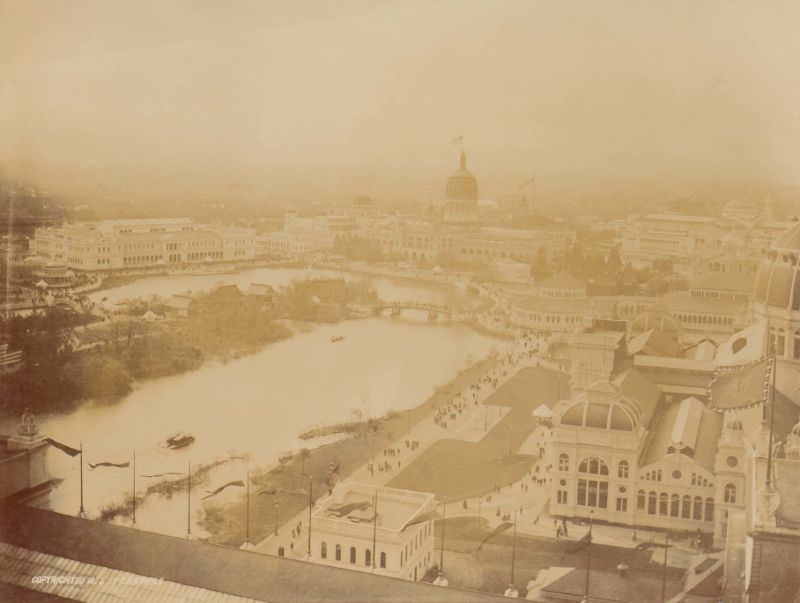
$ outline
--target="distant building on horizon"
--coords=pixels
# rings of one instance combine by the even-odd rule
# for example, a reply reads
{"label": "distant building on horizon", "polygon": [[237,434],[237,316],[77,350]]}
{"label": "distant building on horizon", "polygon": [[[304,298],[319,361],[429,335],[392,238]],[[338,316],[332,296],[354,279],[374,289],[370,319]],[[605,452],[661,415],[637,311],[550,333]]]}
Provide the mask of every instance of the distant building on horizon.
{"label": "distant building on horizon", "polygon": [[126,219],[70,224],[59,227],[38,228],[31,243],[31,250],[35,256],[81,271],[107,271],[142,268],[164,268],[175,265],[250,260],[255,257],[255,231],[250,229],[204,225],[187,218],[162,218],[158,219]]}

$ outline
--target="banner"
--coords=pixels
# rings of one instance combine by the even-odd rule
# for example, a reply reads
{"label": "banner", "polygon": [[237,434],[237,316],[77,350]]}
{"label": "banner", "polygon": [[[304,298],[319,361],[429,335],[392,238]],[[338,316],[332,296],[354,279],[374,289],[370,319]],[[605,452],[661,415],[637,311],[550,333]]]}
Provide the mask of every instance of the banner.
{"label": "banner", "polygon": [[52,439],[53,438],[45,438],[46,442],[70,456],[73,457],[81,454],[81,449],[76,449]]}
{"label": "banner", "polygon": [[241,480],[234,480],[223,485],[208,494],[200,499],[203,500],[209,498],[218,494],[227,488],[233,486],[244,487],[245,483]]}
{"label": "banner", "polygon": [[566,557],[581,551],[582,550],[592,543],[592,532],[590,527],[586,534],[582,538],[576,542],[576,546],[569,550],[564,553],[562,557],[562,561]]}
{"label": "banner", "polygon": [[491,539],[507,530],[513,526],[514,524],[510,522],[502,522],[481,542],[477,548],[476,552],[481,550],[484,544],[485,544]]}
{"label": "banner", "polygon": [[129,462],[120,463],[106,462],[102,462],[98,463],[86,463],[91,471],[98,467],[107,467],[122,468],[126,468],[130,466]]}

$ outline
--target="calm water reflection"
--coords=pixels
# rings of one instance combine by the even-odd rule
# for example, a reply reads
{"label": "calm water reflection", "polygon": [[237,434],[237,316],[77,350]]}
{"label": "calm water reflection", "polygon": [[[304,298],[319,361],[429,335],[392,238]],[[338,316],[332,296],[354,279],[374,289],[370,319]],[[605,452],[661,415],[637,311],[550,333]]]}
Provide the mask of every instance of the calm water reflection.
{"label": "calm water reflection", "polygon": [[[305,445],[296,435],[310,427],[382,414],[391,409],[404,409],[420,403],[438,386],[452,378],[458,370],[487,355],[497,341],[460,325],[429,325],[423,317],[373,318],[330,325],[311,325],[288,340],[272,344],[256,354],[223,364],[210,364],[190,373],[146,382],[120,402],[107,406],[90,403],[68,415],[43,418],[42,432],[74,446],[83,441],[87,462],[128,462],[135,448],[137,457],[137,490],[141,493],[150,481],[138,475],[186,470],[186,463],[201,464],[229,455],[252,454],[253,464],[272,464],[282,453]],[[102,505],[122,499],[123,493],[131,491],[132,470],[100,468],[85,472],[85,501],[90,517],[96,517]],[[185,492],[170,499],[152,496],[136,516],[143,528],[179,535],[185,533]],[[65,481],[52,493],[53,508],[61,512],[75,513],[79,506],[78,461],[51,449],[51,472]],[[228,479],[242,479],[242,463],[228,465],[197,490],[195,508],[201,508],[199,497]],[[174,431],[192,432],[198,440],[185,450],[166,450],[159,444]],[[330,341],[335,334],[346,338],[337,344]],[[220,497],[241,495],[235,488]],[[247,284],[252,278],[234,274]]]}

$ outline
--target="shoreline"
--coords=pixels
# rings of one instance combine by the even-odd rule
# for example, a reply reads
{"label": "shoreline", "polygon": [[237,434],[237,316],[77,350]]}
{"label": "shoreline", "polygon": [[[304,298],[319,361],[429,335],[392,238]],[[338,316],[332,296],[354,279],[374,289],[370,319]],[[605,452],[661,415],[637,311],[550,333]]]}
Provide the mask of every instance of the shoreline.
{"label": "shoreline", "polygon": [[[310,497],[313,501],[326,494],[331,483],[346,479],[372,458],[373,439],[369,434],[375,432],[374,443],[375,450],[381,450],[393,442],[402,433],[413,433],[414,427],[436,409],[440,397],[446,397],[462,390],[493,367],[498,359],[489,356],[461,370],[422,402],[406,410],[389,412],[377,418],[313,428],[302,433],[315,435],[308,443],[319,437],[336,435],[333,429],[346,428],[346,436],[341,439],[314,447],[298,449],[280,459],[277,465],[253,477],[254,485],[275,493],[268,496],[250,497],[250,542],[260,542],[275,529],[275,504],[279,511],[278,526],[307,507],[309,496],[297,496],[298,485],[310,480],[313,487]],[[239,546],[244,543],[245,529],[242,520],[245,502],[243,498],[235,502],[224,505],[206,507],[201,527],[211,535],[207,540],[212,543],[228,546]],[[331,475],[331,466],[338,467]]]}

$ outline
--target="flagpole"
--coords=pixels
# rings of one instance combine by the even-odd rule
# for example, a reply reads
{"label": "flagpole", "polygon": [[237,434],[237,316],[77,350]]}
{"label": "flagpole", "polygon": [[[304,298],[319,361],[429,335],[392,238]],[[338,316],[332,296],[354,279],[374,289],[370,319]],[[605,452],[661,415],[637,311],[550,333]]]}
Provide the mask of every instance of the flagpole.
{"label": "flagpole", "polygon": [[132,459],[132,483],[133,481],[132,489],[132,522],[134,526],[136,523],[136,481],[135,477],[136,473],[136,458],[135,451],[134,449]]}
{"label": "flagpole", "polygon": [[249,548],[250,522],[250,479],[249,466],[246,472],[246,490],[245,513],[245,541],[244,546]]}
{"label": "flagpole", "polygon": [[774,433],[775,399],[774,395],[776,379],[777,359],[777,343],[772,348],[771,369],[771,387],[769,393],[770,423],[769,430],[769,439],[766,483],[767,489],[771,489],[772,484]]}
{"label": "flagpole", "polygon": [[662,574],[661,595],[661,603],[664,603],[666,600],[665,596],[666,580],[667,571],[668,555],[668,533],[665,529],[664,538],[664,561]]}
{"label": "flagpole", "polygon": [[584,590],[584,603],[589,603],[590,572],[591,570],[591,554],[592,532],[594,510],[590,511],[589,524],[589,528],[587,550],[587,563]]}
{"label": "flagpole", "polygon": [[84,493],[83,470],[83,445],[81,440],[80,447],[80,505],[79,516],[84,517],[86,516],[84,505]]}
{"label": "flagpole", "polygon": [[372,569],[374,573],[376,566],[376,551],[377,529],[377,518],[378,492],[376,487],[374,495],[373,514],[374,512],[373,521],[373,530],[372,553],[371,557],[372,565]]}
{"label": "flagpole", "polygon": [[188,485],[187,492],[187,530],[186,537],[190,539],[192,535],[191,532],[191,463],[189,460],[187,468]]}
{"label": "flagpole", "polygon": [[445,541],[446,519],[446,501],[444,501],[443,504],[442,530],[441,540],[440,553],[439,574],[443,573],[443,565],[444,553]]}
{"label": "flagpole", "polygon": [[310,561],[311,555],[311,520],[312,516],[313,496],[313,476],[309,474],[309,494],[308,507],[309,505],[308,514],[308,529],[307,552],[307,556]]}
{"label": "flagpole", "polygon": [[515,508],[515,513],[513,529],[512,536],[512,546],[511,567],[510,584],[513,588],[514,580],[515,561],[516,543],[517,517],[517,511]]}

